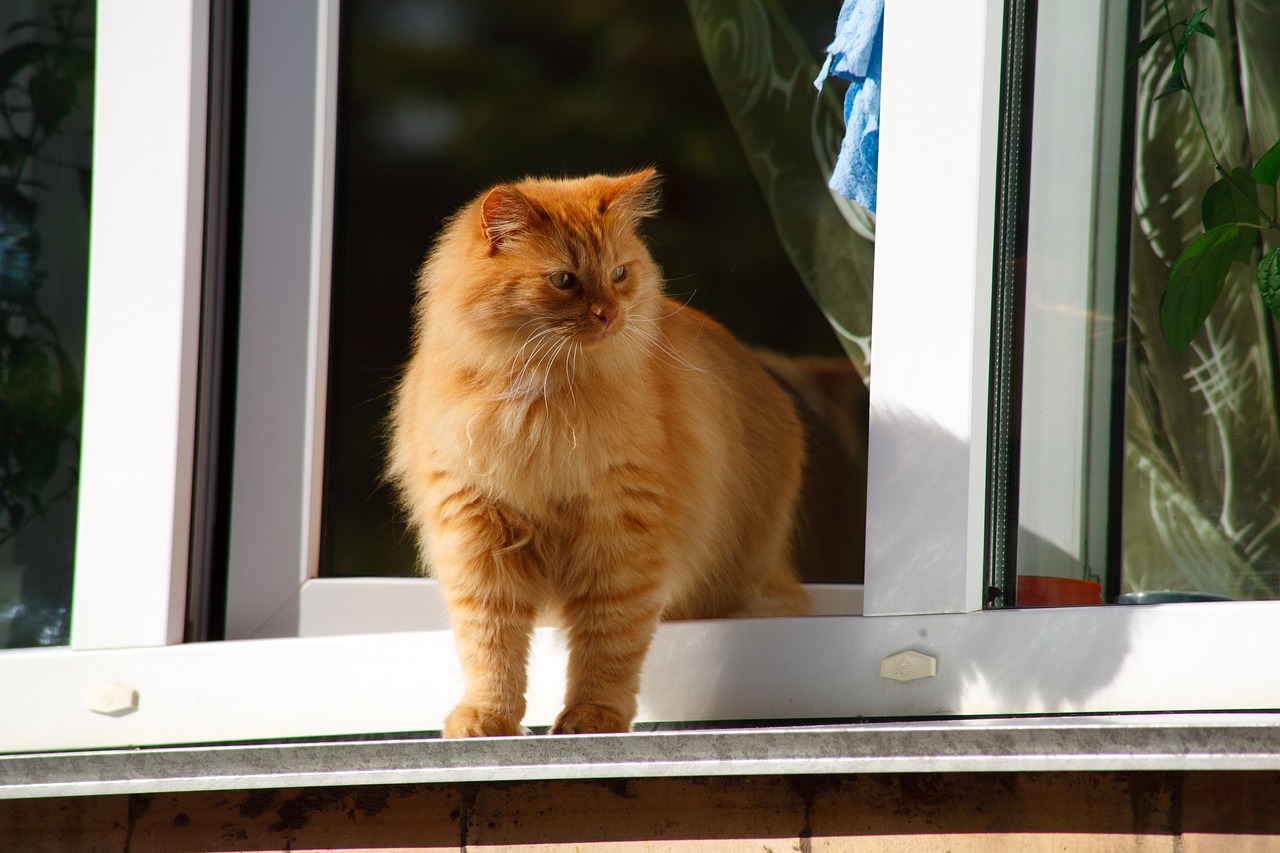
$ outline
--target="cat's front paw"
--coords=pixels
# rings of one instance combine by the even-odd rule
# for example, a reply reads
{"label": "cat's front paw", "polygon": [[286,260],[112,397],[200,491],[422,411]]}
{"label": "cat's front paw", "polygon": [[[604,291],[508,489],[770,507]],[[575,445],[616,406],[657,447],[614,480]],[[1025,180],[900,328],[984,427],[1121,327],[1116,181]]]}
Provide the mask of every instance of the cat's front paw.
{"label": "cat's front paw", "polygon": [[551,730],[551,734],[624,733],[630,731],[631,721],[611,708],[590,704],[577,704],[564,709],[557,718]]}
{"label": "cat's front paw", "polygon": [[447,738],[498,736],[514,736],[522,733],[520,721],[510,716],[497,713],[474,706],[464,704],[456,707],[447,717],[443,729],[443,736]]}

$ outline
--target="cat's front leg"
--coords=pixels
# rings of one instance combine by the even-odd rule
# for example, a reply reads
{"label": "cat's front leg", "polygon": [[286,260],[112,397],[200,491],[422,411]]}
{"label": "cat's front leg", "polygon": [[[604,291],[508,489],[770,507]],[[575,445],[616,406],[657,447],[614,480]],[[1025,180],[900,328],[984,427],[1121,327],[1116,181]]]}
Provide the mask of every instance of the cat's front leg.
{"label": "cat's front leg", "polygon": [[478,498],[462,495],[456,500],[443,502],[432,526],[430,559],[446,601],[465,684],[462,700],[446,719],[443,731],[445,737],[519,735],[526,708],[527,664],[532,633],[540,604],[540,575],[528,532],[500,508]]}
{"label": "cat's front leg", "polygon": [[[560,734],[628,732],[636,714],[642,666],[658,624],[661,610],[661,587],[656,573],[647,575],[643,571],[628,578],[611,577],[564,604],[561,611],[566,633],[569,655],[565,707],[554,724],[551,732]],[[631,575],[637,567],[633,563],[625,573]],[[610,566],[602,574],[615,574]]]}
{"label": "cat's front leg", "polygon": [[529,648],[536,612],[514,604],[492,601],[482,604],[454,599],[450,601],[449,610],[462,667],[465,687],[462,699],[445,720],[443,731],[445,737],[509,736],[521,733],[521,722],[526,712],[527,663]]}

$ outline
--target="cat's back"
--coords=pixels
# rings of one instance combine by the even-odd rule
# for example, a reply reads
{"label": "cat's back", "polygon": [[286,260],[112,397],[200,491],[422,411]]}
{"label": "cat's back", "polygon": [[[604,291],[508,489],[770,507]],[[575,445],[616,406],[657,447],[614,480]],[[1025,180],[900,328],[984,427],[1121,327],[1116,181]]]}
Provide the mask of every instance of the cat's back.
{"label": "cat's back", "polygon": [[655,400],[672,435],[678,459],[671,469],[673,481],[683,503],[680,538],[696,556],[681,593],[673,597],[666,618],[679,619],[735,615],[774,615],[808,613],[808,600],[795,582],[792,555],[796,511],[803,473],[805,448],[803,428],[791,398],[750,349],[713,318],[669,298],[659,316],[663,346],[653,349],[650,368],[662,389]]}
{"label": "cat's back", "polygon": [[695,395],[710,408],[749,422],[763,420],[769,424],[774,444],[785,450],[794,450],[793,455],[802,455],[802,428],[791,398],[757,356],[723,325],[708,315],[669,297],[664,297],[665,309],[659,316],[666,350],[655,359],[654,368],[670,373],[675,381],[688,387],[688,393]]}

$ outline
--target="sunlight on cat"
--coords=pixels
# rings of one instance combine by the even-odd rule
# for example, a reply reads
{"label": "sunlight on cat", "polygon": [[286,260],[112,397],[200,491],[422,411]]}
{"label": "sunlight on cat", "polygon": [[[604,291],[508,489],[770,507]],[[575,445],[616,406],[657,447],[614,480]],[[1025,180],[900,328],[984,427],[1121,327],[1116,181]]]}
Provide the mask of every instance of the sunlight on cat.
{"label": "sunlight on cat", "polygon": [[740,616],[803,615],[813,609],[793,567],[797,510],[805,463],[805,437],[795,403],[781,378],[715,320],[664,294],[662,276],[637,228],[658,209],[658,175],[650,169],[623,176],[525,180],[490,188],[449,219],[420,272],[413,351],[396,394],[388,472],[445,598],[462,664],[465,694],[443,728],[447,736],[514,735],[524,715],[531,633],[543,614],[560,626],[569,651],[564,706],[553,732],[627,731],[634,720],[641,668],[660,620]]}

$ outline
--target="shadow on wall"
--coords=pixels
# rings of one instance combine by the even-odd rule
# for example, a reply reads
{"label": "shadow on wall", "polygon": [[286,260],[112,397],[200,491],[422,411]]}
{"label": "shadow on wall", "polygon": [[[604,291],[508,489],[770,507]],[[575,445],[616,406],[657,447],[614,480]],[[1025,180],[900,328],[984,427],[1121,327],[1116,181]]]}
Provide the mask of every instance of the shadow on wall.
{"label": "shadow on wall", "polygon": [[[869,496],[867,522],[867,564],[878,567],[880,574],[874,578],[874,593],[881,600],[898,602],[909,594],[913,602],[924,601],[925,612],[953,610],[947,591],[963,586],[966,567],[969,520],[965,510],[971,463],[969,442],[953,434],[945,427],[891,404],[878,406],[870,429],[877,436],[873,455],[868,458],[869,480],[878,484],[876,493]],[[938,593],[936,607],[915,588],[927,577]]]}

